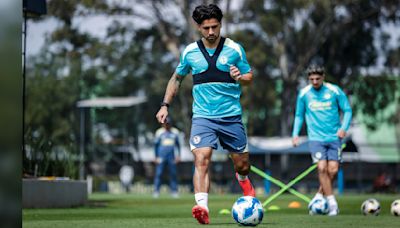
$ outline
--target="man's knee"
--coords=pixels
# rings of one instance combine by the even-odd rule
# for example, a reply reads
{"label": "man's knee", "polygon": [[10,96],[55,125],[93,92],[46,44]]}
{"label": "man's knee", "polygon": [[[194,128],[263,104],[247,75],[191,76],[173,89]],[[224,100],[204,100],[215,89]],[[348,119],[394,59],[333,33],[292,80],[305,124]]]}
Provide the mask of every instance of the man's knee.
{"label": "man's knee", "polygon": [[321,174],[328,174],[328,171],[327,166],[323,165],[318,165],[318,173]]}
{"label": "man's knee", "polygon": [[333,177],[337,174],[338,170],[338,167],[330,167],[329,166],[328,171],[329,176]]}
{"label": "man's knee", "polygon": [[209,162],[209,158],[208,157],[201,154],[197,154],[195,157],[195,166],[197,167],[201,167],[208,166]]}

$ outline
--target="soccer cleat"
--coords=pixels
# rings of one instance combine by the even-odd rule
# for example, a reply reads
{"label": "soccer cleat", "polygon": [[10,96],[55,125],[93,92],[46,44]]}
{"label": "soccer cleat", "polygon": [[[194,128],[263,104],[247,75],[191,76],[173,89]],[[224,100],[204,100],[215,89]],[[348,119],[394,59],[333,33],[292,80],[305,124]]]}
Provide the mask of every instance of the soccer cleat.
{"label": "soccer cleat", "polygon": [[179,194],[176,192],[172,192],[171,195],[172,198],[179,198]]}
{"label": "soccer cleat", "polygon": [[209,214],[207,209],[201,206],[197,205],[195,205],[192,209],[192,216],[197,219],[197,221],[201,224],[209,224]]}
{"label": "soccer cleat", "polygon": [[250,179],[248,178],[245,180],[239,180],[238,175],[238,173],[236,173],[236,179],[237,179],[240,186],[243,192],[243,195],[246,196],[250,196],[255,197],[255,190],[252,184],[251,183]]}
{"label": "soccer cleat", "polygon": [[337,204],[330,204],[329,207],[329,211],[328,216],[337,216],[339,213],[339,209]]}

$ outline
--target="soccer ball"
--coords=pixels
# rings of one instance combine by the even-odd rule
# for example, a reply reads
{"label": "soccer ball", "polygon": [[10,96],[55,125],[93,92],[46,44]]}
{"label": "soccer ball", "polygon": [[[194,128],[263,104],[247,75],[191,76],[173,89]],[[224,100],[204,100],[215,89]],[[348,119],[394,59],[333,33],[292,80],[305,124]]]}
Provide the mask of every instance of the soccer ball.
{"label": "soccer ball", "polygon": [[391,205],[391,214],[395,216],[400,216],[400,199],[396,199],[398,200],[393,201]]}
{"label": "soccer ball", "polygon": [[243,196],[239,198],[238,198],[232,207],[232,216],[237,223],[244,226],[254,226],[258,225],[262,221],[264,213],[262,204],[261,203],[257,198],[250,196]]}
{"label": "soccer ball", "polygon": [[310,216],[311,215],[323,215],[328,213],[329,211],[328,203],[326,199],[324,198],[319,198],[310,202],[308,206]]}
{"label": "soccer ball", "polygon": [[375,215],[375,216],[379,215],[380,211],[380,202],[373,198],[371,198],[364,201],[361,206],[361,212],[365,215]]}

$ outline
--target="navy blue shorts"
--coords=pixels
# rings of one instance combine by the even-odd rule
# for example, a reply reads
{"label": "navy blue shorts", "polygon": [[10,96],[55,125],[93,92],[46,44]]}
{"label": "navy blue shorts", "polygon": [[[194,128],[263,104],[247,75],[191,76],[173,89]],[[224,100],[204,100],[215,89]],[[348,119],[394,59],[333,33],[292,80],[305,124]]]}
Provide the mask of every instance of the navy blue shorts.
{"label": "navy blue shorts", "polygon": [[214,149],[218,149],[218,140],[223,149],[227,150],[230,152],[235,152],[239,153],[247,151],[247,138],[245,129],[242,122],[241,115],[237,116],[211,119],[203,118],[193,118],[192,123],[191,133],[190,140],[190,146],[192,151],[197,148],[210,147]]}
{"label": "navy blue shorts", "polygon": [[328,160],[338,161],[340,162],[342,158],[341,155],[342,150],[341,146],[341,142],[342,141],[338,140],[337,141],[327,142],[313,141],[309,141],[309,147],[313,161],[314,163],[319,161],[320,160]]}

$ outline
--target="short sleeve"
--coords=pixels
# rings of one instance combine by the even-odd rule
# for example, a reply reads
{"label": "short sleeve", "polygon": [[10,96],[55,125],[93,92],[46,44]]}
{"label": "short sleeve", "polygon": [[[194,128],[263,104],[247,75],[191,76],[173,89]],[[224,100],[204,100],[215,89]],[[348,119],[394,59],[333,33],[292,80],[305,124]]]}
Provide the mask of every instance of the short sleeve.
{"label": "short sleeve", "polygon": [[247,73],[251,71],[251,68],[247,60],[246,54],[244,48],[240,45],[239,44],[240,48],[241,56],[239,59],[237,64],[236,65],[242,74]]}

